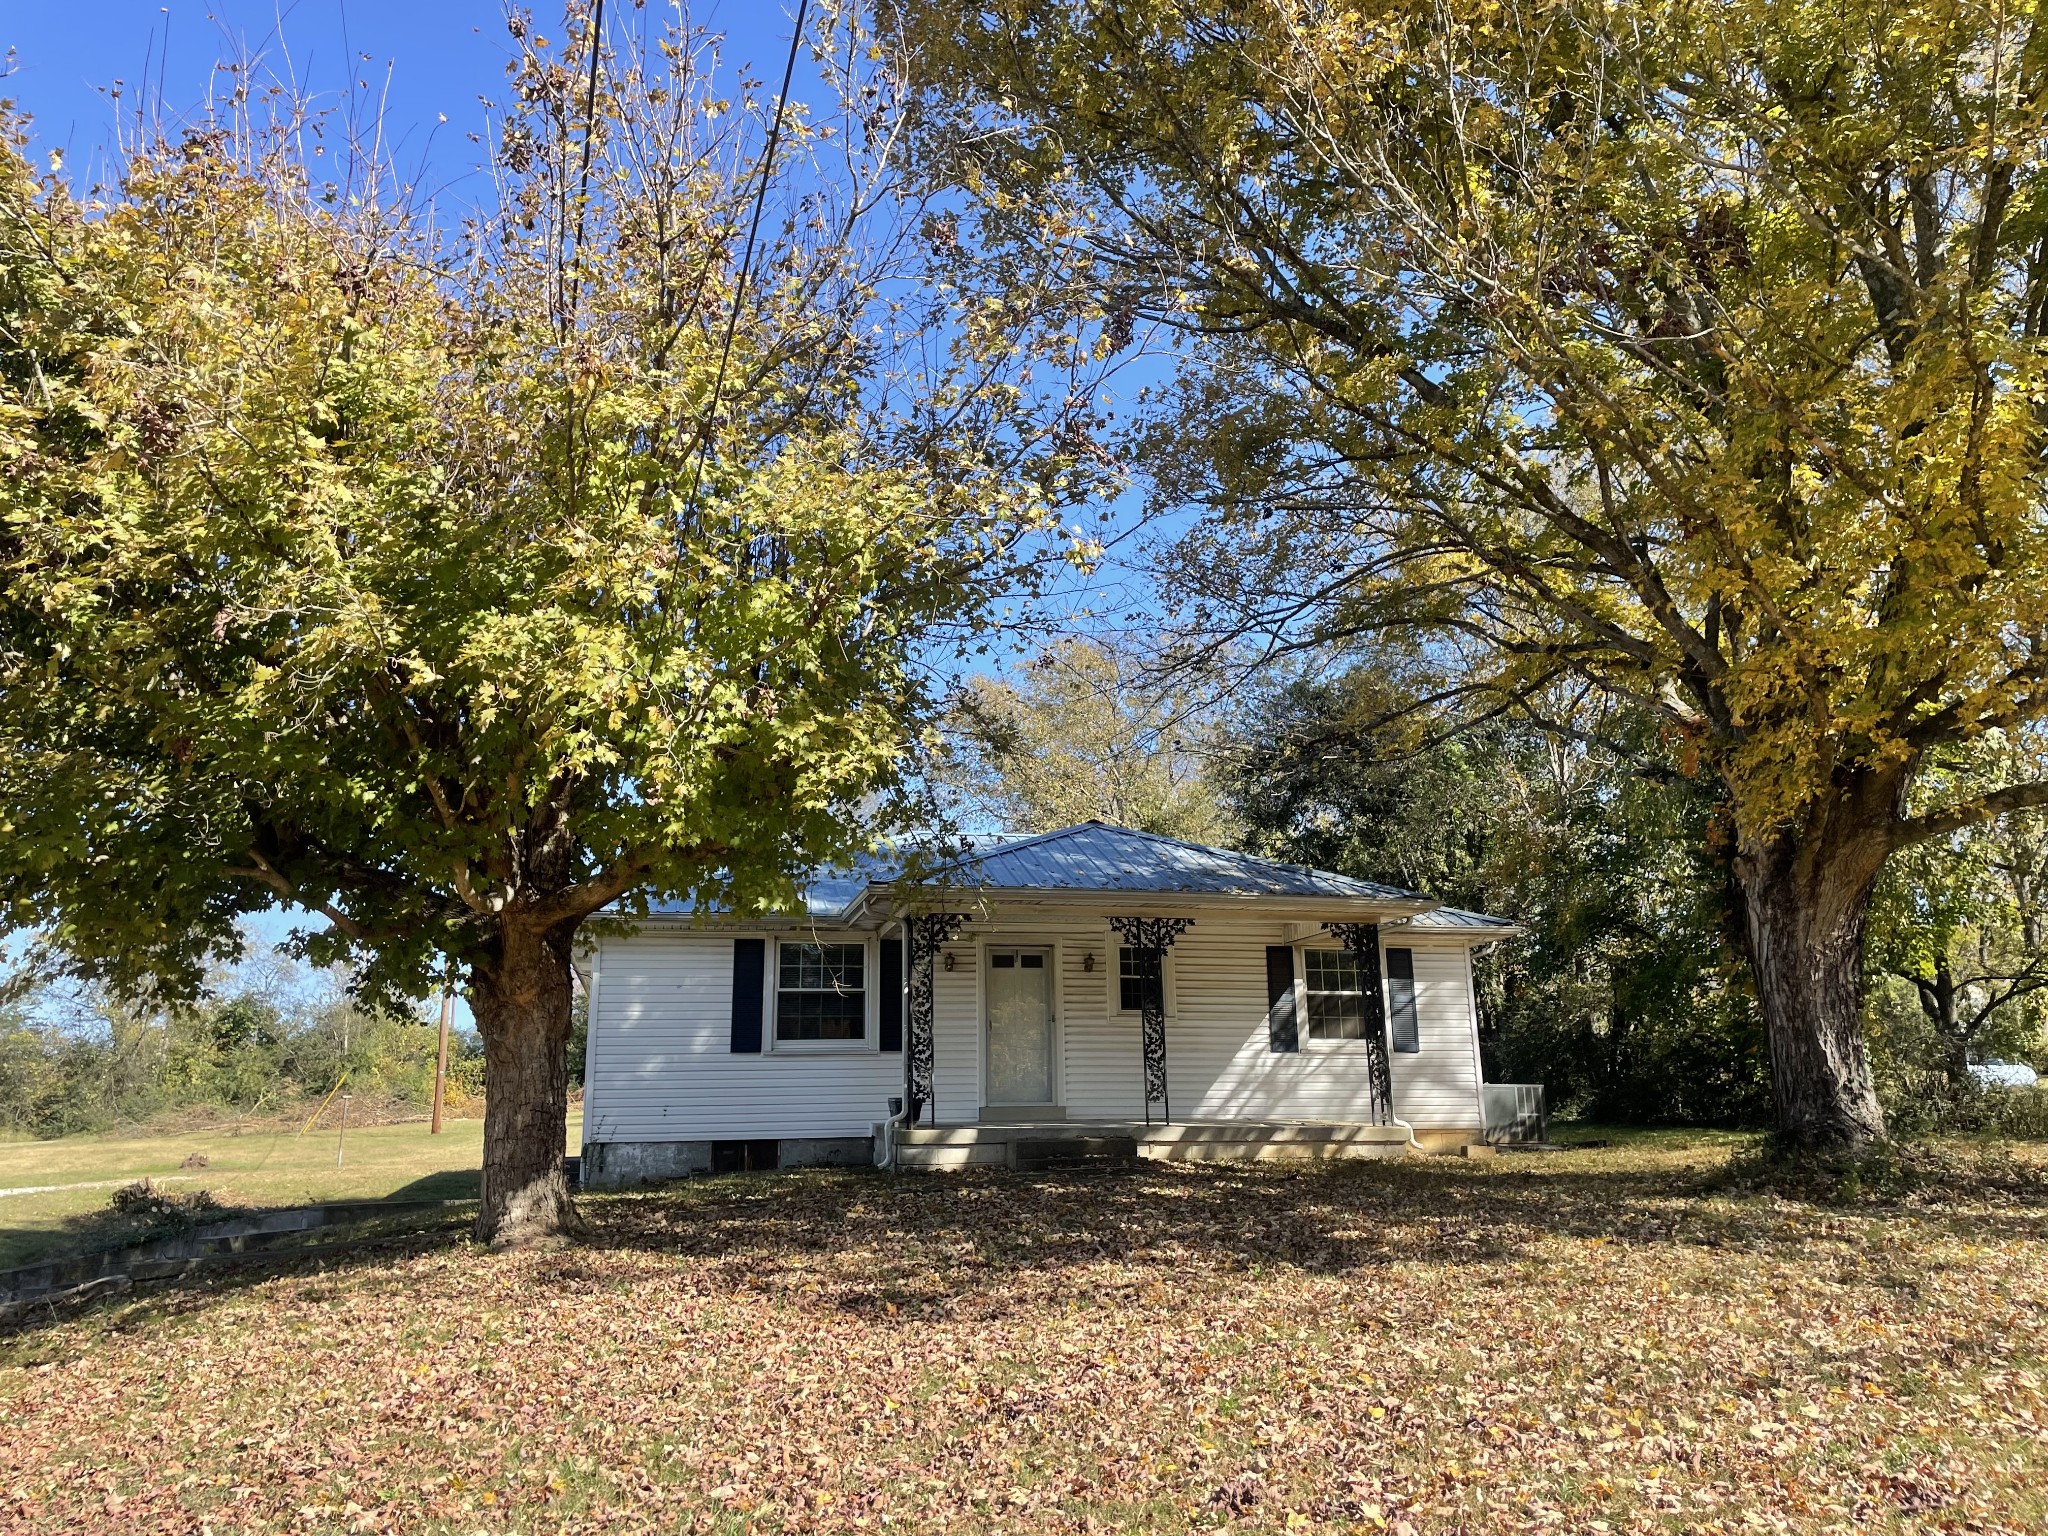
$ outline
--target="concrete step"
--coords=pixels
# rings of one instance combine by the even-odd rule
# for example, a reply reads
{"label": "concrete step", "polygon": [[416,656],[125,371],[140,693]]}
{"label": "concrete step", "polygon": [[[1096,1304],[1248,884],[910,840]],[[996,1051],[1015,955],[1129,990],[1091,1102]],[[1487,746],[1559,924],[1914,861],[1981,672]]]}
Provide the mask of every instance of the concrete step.
{"label": "concrete step", "polygon": [[1172,1124],[1150,1128],[1144,1133],[1147,1142],[1210,1145],[1241,1143],[1278,1144],[1373,1143],[1405,1144],[1407,1134],[1398,1127],[1359,1124],[1231,1123]]}
{"label": "concrete step", "polygon": [[1014,1140],[1010,1145],[1011,1166],[1021,1170],[1044,1170],[1105,1163],[1136,1163],[1139,1158],[1139,1142],[1135,1136],[1073,1136]]}
{"label": "concrete step", "polygon": [[1369,1125],[1237,1122],[1145,1124],[1128,1121],[890,1127],[899,1168],[936,1169],[982,1165],[1039,1168],[1134,1160],[1244,1162],[1318,1160],[1405,1156],[1406,1133],[1395,1127]]}

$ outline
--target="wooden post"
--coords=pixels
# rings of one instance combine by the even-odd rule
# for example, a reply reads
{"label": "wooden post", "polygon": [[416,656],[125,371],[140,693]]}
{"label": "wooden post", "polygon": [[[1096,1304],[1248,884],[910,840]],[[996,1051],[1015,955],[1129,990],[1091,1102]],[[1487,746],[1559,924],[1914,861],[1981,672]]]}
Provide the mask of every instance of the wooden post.
{"label": "wooden post", "polygon": [[444,986],[440,1015],[438,1051],[433,1089],[430,1134],[439,1135],[442,1129],[444,1089],[452,1011],[452,987]]}

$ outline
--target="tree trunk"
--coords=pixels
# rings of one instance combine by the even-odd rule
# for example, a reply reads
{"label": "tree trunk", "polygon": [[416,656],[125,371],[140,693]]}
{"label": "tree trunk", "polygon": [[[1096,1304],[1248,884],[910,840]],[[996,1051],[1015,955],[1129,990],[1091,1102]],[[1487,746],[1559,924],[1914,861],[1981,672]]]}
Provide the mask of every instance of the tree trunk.
{"label": "tree trunk", "polygon": [[1946,1080],[1951,1092],[1961,1092],[1967,1084],[1968,1033],[1959,1019],[1958,990],[1948,959],[1944,956],[1937,958],[1933,980],[1917,980],[1924,1014],[1941,1045]]}
{"label": "tree trunk", "polygon": [[1862,1023],[1865,920],[1875,884],[1887,853],[1898,802],[1897,781],[1864,776],[1812,808],[1795,827],[1739,844],[1733,868],[1742,893],[1746,936],[1770,1055],[1779,1138],[1792,1147],[1851,1150],[1884,1138],[1885,1128],[1867,1057]]}
{"label": "tree trunk", "polygon": [[548,930],[520,929],[507,921],[491,959],[474,966],[471,1003],[486,1051],[486,1101],[481,1206],[475,1228],[476,1239],[502,1248],[578,1231],[582,1224],[570,1196],[564,1169],[567,1105],[567,1046],[572,1020],[571,948],[575,926]]}

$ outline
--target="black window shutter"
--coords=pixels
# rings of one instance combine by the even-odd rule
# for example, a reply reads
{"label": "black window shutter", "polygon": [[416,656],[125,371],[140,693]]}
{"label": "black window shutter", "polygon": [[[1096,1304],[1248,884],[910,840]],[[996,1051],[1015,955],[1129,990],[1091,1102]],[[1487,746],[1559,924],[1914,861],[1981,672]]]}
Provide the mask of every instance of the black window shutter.
{"label": "black window shutter", "polygon": [[765,940],[758,938],[737,938],[734,944],[731,1028],[731,1052],[736,1053],[761,1053],[762,1047],[763,992],[765,967]]}
{"label": "black window shutter", "polygon": [[1299,1048],[1293,948],[1289,945],[1267,946],[1266,959],[1268,1002],[1269,1050],[1274,1053],[1297,1052]]}
{"label": "black window shutter", "polygon": [[886,938],[881,941],[878,986],[879,1050],[886,1053],[902,1052],[905,998],[903,991],[903,941],[899,938]]}
{"label": "black window shutter", "polygon": [[1389,998],[1392,1047],[1395,1052],[1416,1053],[1420,1050],[1412,949],[1388,947],[1385,951]]}

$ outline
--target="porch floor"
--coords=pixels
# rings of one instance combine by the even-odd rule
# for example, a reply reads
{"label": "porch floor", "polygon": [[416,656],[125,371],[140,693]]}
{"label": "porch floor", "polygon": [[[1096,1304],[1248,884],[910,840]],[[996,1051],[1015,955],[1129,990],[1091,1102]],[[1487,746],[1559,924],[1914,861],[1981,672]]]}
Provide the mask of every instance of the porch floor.
{"label": "porch floor", "polygon": [[905,1127],[891,1123],[877,1127],[877,1161],[908,1170],[931,1170],[983,1165],[1029,1168],[1097,1160],[1137,1160],[1234,1162],[1399,1157],[1408,1151],[1406,1132],[1397,1127],[1354,1123],[1224,1120],[1131,1121],[1127,1120],[1064,1120]]}

